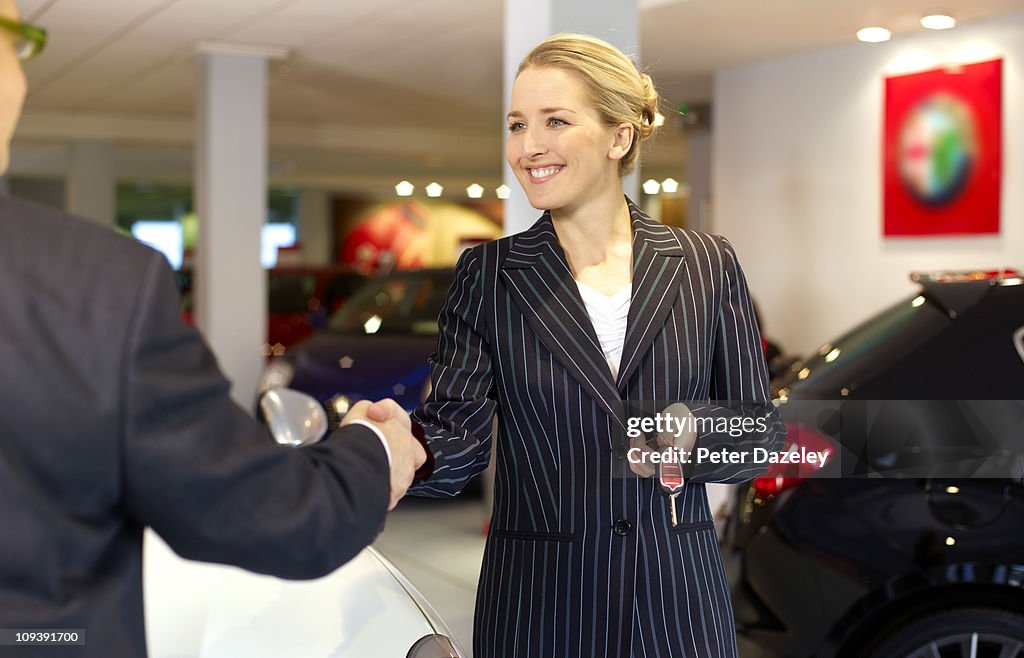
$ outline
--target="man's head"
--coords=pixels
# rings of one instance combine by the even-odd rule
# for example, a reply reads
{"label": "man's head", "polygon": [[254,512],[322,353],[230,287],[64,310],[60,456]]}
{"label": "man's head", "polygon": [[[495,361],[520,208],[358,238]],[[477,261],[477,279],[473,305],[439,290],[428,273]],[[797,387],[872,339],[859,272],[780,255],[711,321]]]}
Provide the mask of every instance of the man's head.
{"label": "man's head", "polygon": [[[0,24],[0,176],[6,171],[9,159],[10,143],[20,113],[26,90],[26,81],[16,49],[19,37],[14,31]],[[0,0],[0,18],[9,21],[19,21],[20,16],[13,0]]]}

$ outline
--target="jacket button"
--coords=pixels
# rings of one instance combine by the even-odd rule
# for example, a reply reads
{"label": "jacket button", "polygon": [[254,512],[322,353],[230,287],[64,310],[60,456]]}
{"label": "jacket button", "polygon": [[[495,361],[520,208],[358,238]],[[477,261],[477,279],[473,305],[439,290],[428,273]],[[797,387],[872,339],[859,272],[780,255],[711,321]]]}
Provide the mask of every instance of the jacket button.
{"label": "jacket button", "polygon": [[613,526],[613,530],[615,535],[620,536],[624,536],[628,534],[631,528],[631,524],[627,520],[619,518],[621,519],[616,520]]}

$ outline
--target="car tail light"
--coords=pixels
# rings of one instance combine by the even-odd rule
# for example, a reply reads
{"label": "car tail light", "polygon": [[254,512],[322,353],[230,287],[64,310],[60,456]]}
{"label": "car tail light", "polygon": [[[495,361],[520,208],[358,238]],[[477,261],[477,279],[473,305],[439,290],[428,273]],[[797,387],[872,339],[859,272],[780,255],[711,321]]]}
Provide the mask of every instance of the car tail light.
{"label": "car tail light", "polygon": [[[777,495],[803,481],[817,472],[822,466],[821,464],[791,463],[772,463],[764,475],[755,479],[753,485],[755,493],[762,498],[769,498]],[[808,452],[828,451],[830,460],[837,452],[837,445],[833,439],[805,425],[796,423],[787,423],[787,439],[782,452],[799,452],[802,448]]]}
{"label": "car tail light", "polygon": [[1004,267],[997,269],[960,271],[932,271],[924,272],[920,271],[910,272],[911,281],[920,283],[931,282],[955,282],[985,280],[998,282],[1008,279],[1021,278],[1020,272],[1013,268]]}

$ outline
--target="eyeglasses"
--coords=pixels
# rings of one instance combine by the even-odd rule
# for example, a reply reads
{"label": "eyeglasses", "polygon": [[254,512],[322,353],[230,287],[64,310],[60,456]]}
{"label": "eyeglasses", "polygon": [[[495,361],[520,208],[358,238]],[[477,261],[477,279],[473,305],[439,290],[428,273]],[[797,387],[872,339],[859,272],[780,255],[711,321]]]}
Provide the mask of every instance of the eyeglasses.
{"label": "eyeglasses", "polygon": [[14,45],[15,53],[19,60],[28,60],[41,53],[47,41],[47,31],[31,24],[0,17],[0,27],[15,35]]}

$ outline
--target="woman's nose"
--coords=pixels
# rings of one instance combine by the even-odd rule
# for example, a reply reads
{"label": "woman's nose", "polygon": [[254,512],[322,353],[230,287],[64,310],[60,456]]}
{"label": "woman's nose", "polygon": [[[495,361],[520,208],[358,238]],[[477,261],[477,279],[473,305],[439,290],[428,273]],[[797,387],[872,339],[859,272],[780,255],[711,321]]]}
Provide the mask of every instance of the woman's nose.
{"label": "woman's nose", "polygon": [[541,133],[532,128],[526,128],[524,131],[523,149],[525,157],[535,157],[546,152],[546,143]]}

